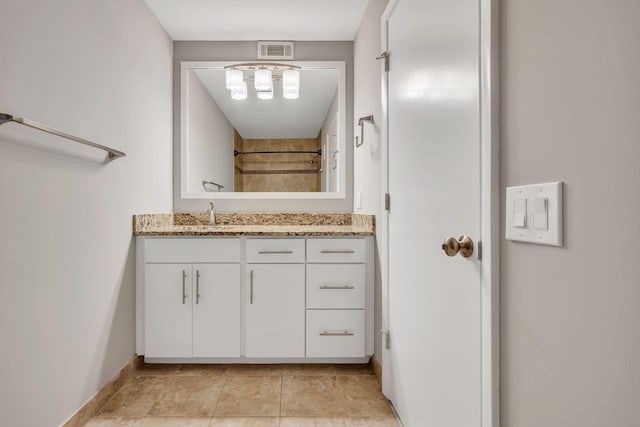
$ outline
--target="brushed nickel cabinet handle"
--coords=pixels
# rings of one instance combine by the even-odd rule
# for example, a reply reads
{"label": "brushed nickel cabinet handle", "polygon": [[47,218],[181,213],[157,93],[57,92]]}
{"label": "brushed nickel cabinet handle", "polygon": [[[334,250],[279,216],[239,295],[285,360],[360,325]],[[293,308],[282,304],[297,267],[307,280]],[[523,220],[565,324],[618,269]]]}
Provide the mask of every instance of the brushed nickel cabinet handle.
{"label": "brushed nickel cabinet handle", "polygon": [[352,254],[356,252],[352,250],[351,250],[322,250],[321,253],[324,254]]}
{"label": "brushed nickel cabinet handle", "polygon": [[184,305],[186,301],[187,296],[186,291],[186,279],[187,275],[185,270],[183,268],[182,273],[182,304]]}
{"label": "brushed nickel cabinet handle", "polygon": [[250,270],[250,304],[253,304],[253,270]]}
{"label": "brushed nickel cabinet handle", "polygon": [[332,332],[324,331],[319,334],[321,336],[354,336],[354,333],[348,331],[340,332]]}
{"label": "brushed nickel cabinet handle", "polygon": [[290,250],[284,250],[282,251],[260,251],[257,253],[262,254],[291,254],[294,252]]}
{"label": "brushed nickel cabinet handle", "polygon": [[336,285],[323,285],[319,287],[321,288],[319,289],[328,290],[348,290],[355,289],[354,286],[348,285],[342,285],[344,286]]}
{"label": "brushed nickel cabinet handle", "polygon": [[196,270],[196,304],[199,304],[200,294],[199,288],[200,274],[199,270]]}

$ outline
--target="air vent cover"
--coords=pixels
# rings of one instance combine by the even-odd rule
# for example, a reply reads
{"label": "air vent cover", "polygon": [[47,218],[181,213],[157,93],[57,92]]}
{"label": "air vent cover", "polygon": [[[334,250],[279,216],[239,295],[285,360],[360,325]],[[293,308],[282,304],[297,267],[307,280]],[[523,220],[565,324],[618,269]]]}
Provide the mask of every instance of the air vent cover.
{"label": "air vent cover", "polygon": [[294,42],[274,41],[259,41],[257,44],[257,59],[269,59],[273,60],[284,59],[294,59]]}

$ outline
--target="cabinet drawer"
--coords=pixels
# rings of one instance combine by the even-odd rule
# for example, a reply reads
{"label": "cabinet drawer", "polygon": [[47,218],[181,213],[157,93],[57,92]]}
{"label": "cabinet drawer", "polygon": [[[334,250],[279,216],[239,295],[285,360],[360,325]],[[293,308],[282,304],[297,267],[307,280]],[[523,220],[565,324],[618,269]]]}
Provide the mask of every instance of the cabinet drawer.
{"label": "cabinet drawer", "polygon": [[360,238],[326,239],[307,239],[307,261],[314,263],[364,263],[366,258],[366,248],[365,239]]}
{"label": "cabinet drawer", "polygon": [[315,264],[307,266],[307,308],[344,309],[365,309],[365,264]]}
{"label": "cabinet drawer", "polygon": [[364,310],[307,310],[307,341],[306,357],[365,357]]}
{"label": "cabinet drawer", "polygon": [[246,263],[304,263],[305,259],[305,250],[304,239],[248,239],[246,242]]}
{"label": "cabinet drawer", "polygon": [[144,245],[145,251],[145,262],[158,263],[197,263],[218,262],[233,263],[240,262],[240,240],[236,238],[182,238],[160,239],[145,239]]}

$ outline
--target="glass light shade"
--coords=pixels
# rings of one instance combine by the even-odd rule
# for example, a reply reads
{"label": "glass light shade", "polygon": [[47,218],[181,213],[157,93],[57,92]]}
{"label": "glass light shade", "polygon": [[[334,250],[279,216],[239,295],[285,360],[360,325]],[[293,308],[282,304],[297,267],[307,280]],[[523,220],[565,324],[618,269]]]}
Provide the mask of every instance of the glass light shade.
{"label": "glass light shade", "polygon": [[257,97],[262,100],[268,100],[273,99],[273,92],[272,90],[270,91],[259,91],[255,93],[257,93]]}
{"label": "glass light shade", "polygon": [[265,69],[257,69],[254,73],[255,89],[258,91],[269,91],[273,89],[272,74],[271,70]]}
{"label": "glass light shade", "polygon": [[245,100],[247,97],[247,85],[245,81],[243,81],[241,86],[240,89],[232,89],[231,92],[231,98],[234,100]]}
{"label": "glass light shade", "polygon": [[243,72],[240,70],[234,70],[230,69],[226,71],[226,88],[230,90],[241,90],[243,85]]}
{"label": "glass light shade", "polygon": [[300,85],[300,72],[297,70],[284,70],[282,76],[283,88],[285,89],[294,88],[299,89]]}
{"label": "glass light shade", "polygon": [[283,98],[288,99],[295,99],[299,98],[299,88],[294,86],[288,86],[290,87],[283,86]]}

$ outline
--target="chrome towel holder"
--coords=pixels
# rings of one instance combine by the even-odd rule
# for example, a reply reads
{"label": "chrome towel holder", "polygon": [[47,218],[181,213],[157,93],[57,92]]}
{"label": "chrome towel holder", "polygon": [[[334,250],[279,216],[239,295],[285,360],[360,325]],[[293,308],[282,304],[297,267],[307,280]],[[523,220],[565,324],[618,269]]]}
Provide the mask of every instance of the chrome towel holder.
{"label": "chrome towel holder", "polygon": [[360,140],[356,135],[356,144],[355,142],[356,147],[361,147],[364,143],[364,123],[367,122],[373,124],[375,124],[373,115],[367,115],[369,116],[364,116],[359,118],[358,122],[358,126],[360,126],[361,130]]}
{"label": "chrome towel holder", "polygon": [[116,149],[99,144],[67,133],[22,117],[16,117],[10,114],[0,113],[0,125],[11,122],[13,122],[36,129],[80,143],[86,145],[103,150],[108,152],[108,157],[111,159],[127,156],[125,153]]}

